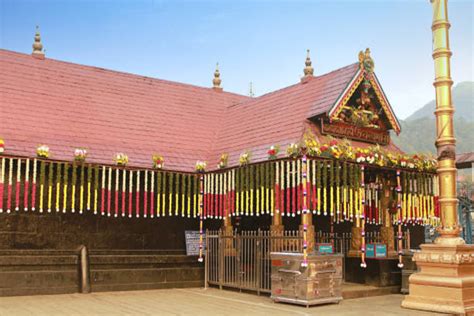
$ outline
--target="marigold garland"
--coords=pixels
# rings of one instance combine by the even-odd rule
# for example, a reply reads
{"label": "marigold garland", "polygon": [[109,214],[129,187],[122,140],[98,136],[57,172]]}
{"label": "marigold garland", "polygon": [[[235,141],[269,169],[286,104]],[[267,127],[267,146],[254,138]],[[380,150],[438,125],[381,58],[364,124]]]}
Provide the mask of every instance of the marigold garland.
{"label": "marigold garland", "polygon": [[37,160],[36,157],[33,161],[33,177],[32,188],[32,192],[31,199],[32,199],[31,203],[32,207],[32,211],[35,211],[36,201],[36,191],[37,173]]}
{"label": "marigold garland", "polygon": [[68,178],[69,172],[68,174],[69,166],[66,162],[64,165],[63,172],[63,207],[62,212],[65,213],[66,213],[67,205],[68,187]]}
{"label": "marigold garland", "polygon": [[49,163],[48,176],[48,198],[47,209],[48,213],[51,213],[52,203],[52,191],[53,173],[53,167],[54,167],[53,163]]}
{"label": "marigold garland", "polygon": [[72,166],[72,180],[71,187],[72,191],[71,194],[71,198],[72,202],[71,203],[71,212],[74,213],[75,213],[75,204],[76,206],[75,200],[76,194],[77,168],[77,164],[74,162]]}
{"label": "marigold garland", "polygon": [[[39,212],[42,213],[43,211],[43,199],[44,195],[45,177],[45,163],[44,161],[40,161],[40,176],[39,180],[40,184],[40,193],[39,208]],[[9,183],[9,188],[10,190],[11,182],[12,162],[12,159],[10,159],[10,164]],[[8,208],[7,212],[9,213],[10,212],[9,208],[10,208],[8,203]],[[11,191],[10,193],[9,191],[9,197],[10,195]],[[8,199],[7,204],[9,201]]]}
{"label": "marigold garland", "polygon": [[84,178],[85,169],[84,164],[81,164],[80,179],[80,193],[79,210],[79,214],[81,214],[83,213],[84,189]]}

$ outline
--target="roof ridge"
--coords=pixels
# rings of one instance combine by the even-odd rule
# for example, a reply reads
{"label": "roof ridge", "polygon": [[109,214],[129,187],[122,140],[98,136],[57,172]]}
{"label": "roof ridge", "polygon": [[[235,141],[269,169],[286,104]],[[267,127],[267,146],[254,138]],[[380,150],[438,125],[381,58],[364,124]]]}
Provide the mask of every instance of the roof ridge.
{"label": "roof ridge", "polygon": [[301,82],[297,82],[291,85],[277,89],[278,90],[271,91],[259,96],[245,100],[241,102],[238,102],[228,106],[228,108],[254,102],[262,98],[267,96],[285,91],[298,86],[303,85],[323,79],[327,76],[328,76],[336,72],[346,70],[344,69],[349,68],[359,64],[360,63],[357,62],[350,64],[317,76],[315,76],[310,80],[307,81],[303,83]]}
{"label": "roof ridge", "polygon": [[[39,62],[50,62],[60,64],[71,65],[76,67],[102,71],[119,75],[126,77],[134,77],[156,81],[163,83],[168,84],[185,87],[189,87],[207,91],[211,92],[215,91],[210,87],[205,87],[192,84],[175,81],[153,77],[143,75],[124,71],[105,68],[97,66],[87,65],[48,57],[43,60]],[[10,50],[2,48],[0,48],[0,53],[5,53],[14,55],[18,55],[24,57],[31,57],[31,55],[24,53]],[[245,98],[249,98],[248,96],[234,92],[224,91],[219,91],[219,93],[223,93],[229,95]]]}

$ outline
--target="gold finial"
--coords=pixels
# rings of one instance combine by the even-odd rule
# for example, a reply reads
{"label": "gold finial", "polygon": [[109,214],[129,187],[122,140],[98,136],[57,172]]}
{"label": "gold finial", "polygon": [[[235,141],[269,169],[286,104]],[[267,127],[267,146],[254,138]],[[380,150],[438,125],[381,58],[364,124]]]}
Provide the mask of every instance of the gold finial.
{"label": "gold finial", "polygon": [[33,47],[32,56],[40,59],[44,59],[45,58],[45,54],[43,50],[43,46],[41,42],[41,38],[39,30],[39,26],[36,26],[36,31],[34,39],[34,42],[32,46]]}
{"label": "gold finial", "polygon": [[374,69],[374,62],[370,54],[370,49],[368,48],[367,47],[364,53],[364,51],[360,51],[358,56],[360,68],[363,70],[365,70],[369,73],[372,73]]}
{"label": "gold finial", "polygon": [[307,53],[307,55],[305,63],[304,73],[304,77],[313,76],[314,70],[312,66],[312,63],[310,57],[310,51],[308,48]]}
{"label": "gold finial", "polygon": [[214,74],[213,85],[213,89],[220,90],[222,90],[222,87],[220,86],[221,82],[219,69],[219,65],[217,62],[216,67]]}
{"label": "gold finial", "polygon": [[254,97],[255,95],[253,89],[253,84],[251,81],[249,84],[249,95],[250,97]]}

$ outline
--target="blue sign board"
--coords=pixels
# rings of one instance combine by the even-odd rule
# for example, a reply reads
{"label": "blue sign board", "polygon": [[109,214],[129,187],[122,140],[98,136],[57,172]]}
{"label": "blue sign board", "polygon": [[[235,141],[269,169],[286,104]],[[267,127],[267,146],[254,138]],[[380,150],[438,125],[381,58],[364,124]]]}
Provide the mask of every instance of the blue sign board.
{"label": "blue sign board", "polygon": [[331,254],[334,253],[333,249],[333,245],[331,244],[318,244],[318,252],[321,253],[327,253]]}
{"label": "blue sign board", "polygon": [[366,257],[369,258],[375,258],[375,244],[366,244]]}
{"label": "blue sign board", "polygon": [[384,244],[376,244],[375,247],[375,257],[378,258],[386,258],[387,256],[387,246]]}

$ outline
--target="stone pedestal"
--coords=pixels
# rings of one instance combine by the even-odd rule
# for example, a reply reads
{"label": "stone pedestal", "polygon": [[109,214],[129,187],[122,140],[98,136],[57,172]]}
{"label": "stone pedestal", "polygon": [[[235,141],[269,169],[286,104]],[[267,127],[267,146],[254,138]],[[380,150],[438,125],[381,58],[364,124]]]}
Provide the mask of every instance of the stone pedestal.
{"label": "stone pedestal", "polygon": [[424,244],[420,246],[422,250],[414,255],[414,259],[420,271],[411,275],[409,279],[409,293],[402,302],[402,307],[443,313],[456,314],[474,314],[474,246],[470,245],[454,245]]}

